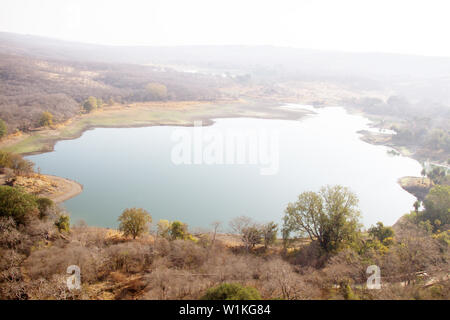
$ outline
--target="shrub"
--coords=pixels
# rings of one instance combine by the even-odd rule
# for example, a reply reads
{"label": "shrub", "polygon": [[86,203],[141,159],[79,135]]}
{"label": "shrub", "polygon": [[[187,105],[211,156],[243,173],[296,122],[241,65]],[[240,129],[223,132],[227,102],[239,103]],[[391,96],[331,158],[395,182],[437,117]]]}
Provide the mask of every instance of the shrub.
{"label": "shrub", "polygon": [[35,197],[19,189],[7,186],[0,186],[0,217],[11,217],[19,224],[25,224],[29,215],[38,213],[38,207]]}
{"label": "shrub", "polygon": [[46,111],[42,113],[40,118],[39,121],[39,125],[43,127],[47,126],[51,126],[53,123],[53,114],[47,111]]}
{"label": "shrub", "polygon": [[252,248],[254,248],[256,245],[261,243],[262,239],[262,232],[259,228],[255,226],[250,226],[252,227],[244,228],[242,232],[241,238],[247,249]]}
{"label": "shrub", "polygon": [[372,226],[368,231],[369,234],[375,239],[379,240],[379,241],[384,243],[385,239],[392,238],[394,235],[394,230],[390,227],[385,227],[382,222],[377,222],[376,226]]}
{"label": "shrub", "polygon": [[235,283],[224,283],[220,285],[209,289],[208,289],[205,294],[202,298],[202,300],[260,300],[261,298],[260,294],[255,288],[251,287],[243,287],[242,285]]}
{"label": "shrub", "polygon": [[94,250],[90,250],[75,243],[71,243],[63,247],[59,247],[56,245],[34,250],[26,260],[24,265],[31,280],[35,280],[42,278],[49,280],[56,275],[62,275],[67,276],[67,268],[71,265],[75,265],[81,268],[81,277],[82,283],[88,283],[97,280],[98,278],[102,260],[98,252]]}
{"label": "shrub", "polygon": [[33,172],[33,168],[34,164],[30,161],[22,158],[22,156],[8,152],[2,151],[0,151],[0,168],[9,168],[13,170],[17,174],[27,174]]}
{"label": "shrub", "polygon": [[180,268],[180,269],[187,268],[194,268],[199,267],[205,262],[207,253],[205,249],[191,241],[187,240],[174,240],[171,244],[169,255],[169,259],[173,267]]}
{"label": "shrub", "polygon": [[17,229],[15,220],[11,217],[0,217],[0,247],[11,248],[15,247],[21,240],[23,238],[21,234]]}
{"label": "shrub", "polygon": [[67,215],[61,214],[55,222],[55,226],[57,227],[60,232],[69,232],[70,228],[70,217]]}
{"label": "shrub", "polygon": [[38,206],[39,214],[39,218],[41,219],[48,215],[49,209],[53,207],[54,206],[54,202],[50,199],[48,198],[42,197],[35,200]]}
{"label": "shrub", "polygon": [[146,269],[152,264],[154,255],[152,248],[147,245],[142,244],[137,242],[129,242],[113,245],[107,248],[106,255],[107,253],[107,264],[106,262],[107,271],[139,272]]}

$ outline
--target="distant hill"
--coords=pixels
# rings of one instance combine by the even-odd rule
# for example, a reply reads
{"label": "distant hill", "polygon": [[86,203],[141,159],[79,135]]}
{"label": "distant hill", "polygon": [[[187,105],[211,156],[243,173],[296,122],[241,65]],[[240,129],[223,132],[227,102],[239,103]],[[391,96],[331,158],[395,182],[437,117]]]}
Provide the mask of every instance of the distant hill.
{"label": "distant hill", "polygon": [[448,77],[450,73],[450,57],[431,57],[408,55],[377,53],[355,53],[326,51],[268,46],[168,46],[164,47],[134,46],[108,46],[70,42],[35,36],[31,36],[0,32],[0,53],[24,55],[40,58],[49,59],[101,62],[112,63],[141,64],[157,63],[162,64],[182,64],[227,69],[254,70],[258,68],[288,68],[297,73],[305,73],[311,76],[329,76],[381,77],[385,78],[394,77]]}
{"label": "distant hill", "polygon": [[288,87],[291,83],[318,82],[331,83],[361,92],[379,90],[403,97],[424,109],[429,105],[450,106],[450,58],[376,53],[357,53],[335,52],[267,46],[206,46],[150,47],[108,46],[70,42],[41,37],[0,32],[0,117],[6,120],[10,129],[20,128],[24,130],[33,126],[40,112],[47,109],[55,114],[57,120],[63,120],[78,112],[80,104],[90,95],[122,102],[146,101],[154,99],[145,88],[148,84],[154,82],[164,84],[168,90],[168,100],[213,100],[223,95],[222,87],[233,85],[260,85],[269,86],[284,82]]}
{"label": "distant hill", "polygon": [[[90,96],[101,98],[106,102],[110,100],[117,102],[126,103],[164,99],[171,100],[212,100],[218,98],[221,94],[218,89],[223,86],[228,80],[222,77],[176,71],[169,68],[162,68],[132,64],[99,62],[86,56],[86,59],[76,59],[72,57],[76,51],[72,52],[71,45],[58,41],[49,41],[40,42],[40,38],[16,36],[8,34],[1,34],[0,41],[0,118],[6,120],[10,133],[17,129],[26,131],[38,125],[38,120],[42,112],[47,110],[53,113],[56,121],[62,121],[71,117],[79,112],[82,102]],[[158,83],[167,87],[167,97],[154,96],[148,89],[149,83]]]}

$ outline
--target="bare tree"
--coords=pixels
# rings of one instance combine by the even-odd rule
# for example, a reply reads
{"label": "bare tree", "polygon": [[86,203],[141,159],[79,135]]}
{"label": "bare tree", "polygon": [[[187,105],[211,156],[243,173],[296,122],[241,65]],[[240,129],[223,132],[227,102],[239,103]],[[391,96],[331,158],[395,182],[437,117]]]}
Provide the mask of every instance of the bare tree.
{"label": "bare tree", "polygon": [[252,223],[253,223],[251,218],[244,216],[239,216],[230,221],[230,223],[229,224],[234,234],[241,234],[243,229],[244,229],[252,225]]}
{"label": "bare tree", "polygon": [[241,239],[245,246],[247,251],[252,248],[257,244],[261,242],[262,236],[261,227],[250,218],[245,216],[241,216],[233,219],[230,223],[230,227],[232,228],[233,232],[240,235]]}
{"label": "bare tree", "polygon": [[214,248],[216,239],[217,232],[221,226],[222,224],[223,223],[219,221],[215,221],[211,223],[211,225],[213,228],[213,235],[211,245],[208,251],[207,258],[209,258],[210,253],[213,248]]}

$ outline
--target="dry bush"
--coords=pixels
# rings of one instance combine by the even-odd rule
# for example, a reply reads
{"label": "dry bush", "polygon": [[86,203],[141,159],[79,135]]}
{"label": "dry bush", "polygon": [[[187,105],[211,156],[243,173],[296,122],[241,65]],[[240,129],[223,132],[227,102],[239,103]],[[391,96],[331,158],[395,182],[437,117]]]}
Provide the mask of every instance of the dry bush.
{"label": "dry bush", "polygon": [[325,265],[327,260],[329,257],[322,249],[317,241],[314,241],[310,243],[301,247],[295,256],[293,263],[300,266],[305,267],[321,268]]}
{"label": "dry bush", "polygon": [[94,248],[89,249],[78,245],[79,244],[70,244],[64,247],[58,247],[54,246],[34,251],[31,254],[24,262],[27,272],[31,279],[36,279],[43,278],[48,280],[57,275],[66,274],[67,267],[71,265],[79,266],[81,270],[81,278],[82,282],[91,282],[96,280],[99,275],[99,271],[103,261],[103,258],[98,249]]}
{"label": "dry bush", "polygon": [[443,258],[438,241],[437,241],[418,227],[411,225],[407,229],[403,228],[398,233],[396,238],[397,242],[389,251],[383,259],[381,263],[382,275],[388,281],[392,282],[405,281],[410,282],[416,278],[417,272],[439,270],[443,268],[448,268],[448,263]]}
{"label": "dry bush", "polygon": [[90,227],[78,226],[79,227],[72,228],[72,232],[71,237],[72,241],[79,242],[81,246],[88,247],[96,247],[101,248],[107,245],[106,237],[107,239],[108,230],[94,227]]}
{"label": "dry bush", "polygon": [[189,240],[175,240],[170,243],[170,251],[168,255],[168,258],[171,263],[171,266],[178,269],[191,269],[200,267],[206,260],[207,254],[207,250],[200,246]]}
{"label": "dry bush", "polygon": [[165,238],[161,237],[158,237],[155,239],[154,246],[155,255],[159,257],[165,257],[169,255],[171,249],[171,245],[169,241]]}
{"label": "dry bush", "polygon": [[262,273],[261,264],[262,259],[253,255],[236,255],[228,251],[215,251],[214,256],[210,258],[207,265],[203,267],[210,274],[215,275],[220,282],[229,282],[234,281],[243,282],[260,278]]}
{"label": "dry bush", "polygon": [[114,296],[114,299],[118,300],[133,299],[133,301],[137,297],[142,295],[142,291],[146,286],[146,282],[139,278],[140,279],[134,279],[130,281],[127,282],[125,286],[121,288],[119,292]]}
{"label": "dry bush", "polygon": [[263,297],[272,298],[279,298],[287,300],[302,299],[313,299],[320,295],[320,291],[305,280],[306,277],[301,275],[295,271],[293,266],[279,258],[275,258],[262,264],[263,274],[256,286],[260,291]]}
{"label": "dry bush", "polygon": [[89,298],[83,294],[83,289],[79,290],[69,290],[67,286],[67,275],[54,275],[47,279],[41,278],[32,280],[31,282],[27,283],[26,289],[30,299],[47,300],[66,300],[85,299]]}
{"label": "dry bush", "polygon": [[23,281],[23,276],[20,267],[22,263],[25,258],[25,256],[12,249],[0,249],[0,299],[26,299],[26,293]]}
{"label": "dry bush", "polygon": [[106,249],[106,260],[103,267],[107,272],[114,271],[122,271],[130,273],[134,273],[144,271],[150,267],[154,259],[154,255],[152,246],[136,242],[128,242],[124,243],[113,245]]}
{"label": "dry bush", "polygon": [[20,243],[22,236],[20,232],[16,229],[16,223],[12,217],[0,217],[0,247],[7,248],[14,248]]}
{"label": "dry bush", "polygon": [[191,299],[199,298],[204,292],[208,288],[215,284],[216,282],[208,276],[204,276],[190,273],[189,271],[183,270],[176,270],[162,267],[154,270],[151,274],[146,277],[147,284],[143,298],[144,299],[154,300],[159,299],[163,300],[168,299]]}
{"label": "dry bush", "polygon": [[346,249],[341,251],[335,255],[330,258],[326,265],[322,270],[325,275],[324,280],[328,281],[330,284],[337,285],[343,281],[351,279],[353,283],[361,283],[365,282],[367,278],[366,271],[368,264],[364,262],[361,257],[354,251],[350,249]]}
{"label": "dry bush", "polygon": [[1,283],[0,286],[0,299],[3,300],[25,300],[29,297],[27,288],[25,283],[21,280],[17,280],[15,281],[6,281]]}

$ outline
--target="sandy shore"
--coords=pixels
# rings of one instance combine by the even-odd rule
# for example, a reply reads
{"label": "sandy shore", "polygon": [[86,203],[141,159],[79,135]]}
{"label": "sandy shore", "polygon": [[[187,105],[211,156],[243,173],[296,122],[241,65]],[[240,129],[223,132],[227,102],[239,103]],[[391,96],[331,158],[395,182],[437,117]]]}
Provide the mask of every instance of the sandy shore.
{"label": "sandy shore", "polygon": [[72,180],[60,177],[48,175],[44,175],[48,178],[53,181],[57,184],[57,188],[56,192],[47,195],[47,197],[57,203],[60,203],[70,199],[80,194],[83,190],[83,186],[77,182]]}
{"label": "sandy shore", "polygon": [[[45,197],[50,199],[57,203],[61,203],[78,195],[83,191],[83,186],[77,182],[69,179],[50,175],[38,174],[34,174],[30,176],[17,176],[15,186],[19,187],[30,193],[40,197]],[[5,185],[5,175],[0,175],[0,185]]]}

